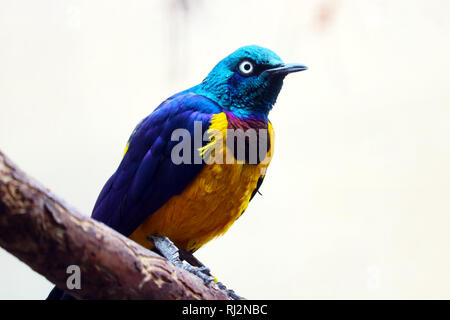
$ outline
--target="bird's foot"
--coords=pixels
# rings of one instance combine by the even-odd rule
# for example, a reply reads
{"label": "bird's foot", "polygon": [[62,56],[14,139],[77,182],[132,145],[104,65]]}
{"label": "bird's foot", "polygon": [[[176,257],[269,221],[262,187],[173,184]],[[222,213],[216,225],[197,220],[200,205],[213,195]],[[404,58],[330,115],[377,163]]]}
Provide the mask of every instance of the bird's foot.
{"label": "bird's foot", "polygon": [[156,235],[148,236],[147,239],[151,242],[152,242],[158,252],[168,260],[174,264],[178,265],[178,264],[182,263],[181,258],[180,260],[179,250],[175,245],[169,238],[155,234]]}
{"label": "bird's foot", "polygon": [[[194,264],[196,265],[191,265],[190,262],[195,260],[182,259],[187,261],[183,263],[180,253],[181,250],[177,248],[175,244],[168,238],[164,236],[156,235],[148,236],[148,240],[152,242],[157,250],[162,255],[172,263],[177,266],[194,274],[203,280],[205,284],[209,285],[214,279],[211,275],[209,268],[208,268],[202,264],[197,260],[195,261],[199,262]],[[185,253],[183,249],[183,259]]]}
{"label": "bird's foot", "polygon": [[227,294],[229,298],[230,298],[233,300],[243,300],[243,297],[240,296],[235,293],[234,290],[229,289],[222,283],[216,280],[215,281],[219,288]]}
{"label": "bird's foot", "polygon": [[212,276],[210,269],[198,260],[191,252],[178,248],[168,237],[157,235],[148,236],[148,240],[152,242],[157,250],[162,255],[172,263],[177,266],[192,273],[202,279],[207,286],[212,282],[215,282],[219,288],[227,294],[230,299],[237,300],[243,299],[232,290],[228,289],[225,285]]}
{"label": "bird's foot", "polygon": [[[190,265],[198,267],[199,271],[201,269],[210,276],[212,276],[212,275],[209,268],[208,268],[193,255],[192,252],[187,251],[182,249],[179,249],[179,254],[181,258],[182,259],[189,263]],[[226,292],[229,298],[236,300],[242,300],[243,298],[239,296],[232,290],[227,288],[224,284],[220,282],[214,277],[214,282],[215,282],[222,291]]]}
{"label": "bird's foot", "polygon": [[194,274],[203,280],[206,285],[208,285],[215,280],[214,277],[211,276],[207,267],[196,267],[191,265],[187,263],[183,263],[180,267]]}

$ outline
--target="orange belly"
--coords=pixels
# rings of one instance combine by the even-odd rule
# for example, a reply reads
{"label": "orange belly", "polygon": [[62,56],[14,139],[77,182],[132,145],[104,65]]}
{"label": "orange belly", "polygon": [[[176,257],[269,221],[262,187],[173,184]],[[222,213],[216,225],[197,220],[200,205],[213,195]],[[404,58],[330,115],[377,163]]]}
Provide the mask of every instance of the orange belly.
{"label": "orange belly", "polygon": [[[273,130],[269,123],[269,131],[271,143],[271,149],[266,156],[269,161],[264,161],[258,164],[245,164],[241,163],[227,164],[225,160],[222,164],[206,164],[202,170],[181,194],[172,197],[163,206],[153,213],[131,234],[130,238],[148,248],[154,247],[146,238],[150,235],[157,234],[166,236],[174,242],[177,247],[187,250],[194,251],[212,239],[226,232],[231,225],[242,213],[246,209],[252,194],[260,177],[263,176],[271,158],[273,147]],[[214,150],[213,155],[223,159],[228,150],[226,146],[226,130],[228,122],[225,114],[221,113],[213,117],[210,128],[215,131],[215,139],[211,139],[211,148],[220,144],[223,148]],[[222,137],[216,136],[219,132]]]}
{"label": "orange belly", "polygon": [[145,238],[155,233],[169,238],[180,248],[187,250],[195,250],[215,237],[224,233],[246,208],[260,176],[260,169],[257,165],[221,164],[206,165],[196,178],[180,195],[174,196],[158,210],[149,216],[130,237],[135,241],[146,247],[151,248],[151,243]]}

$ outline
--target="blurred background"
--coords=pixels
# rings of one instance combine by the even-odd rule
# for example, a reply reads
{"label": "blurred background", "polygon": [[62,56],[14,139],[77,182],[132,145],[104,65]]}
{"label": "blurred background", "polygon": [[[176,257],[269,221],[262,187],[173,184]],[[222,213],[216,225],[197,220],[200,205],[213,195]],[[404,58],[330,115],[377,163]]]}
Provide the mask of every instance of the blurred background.
{"label": "blurred background", "polygon": [[[271,48],[286,61],[306,64],[311,70],[289,76],[270,116],[276,133],[275,154],[259,196],[254,199],[245,213],[224,236],[207,244],[197,255],[221,281],[241,295],[253,299],[396,299],[401,298],[450,299],[450,2],[446,0],[345,0],[247,1],[155,0],[149,1],[101,0],[0,0],[0,149],[23,169],[88,216],[101,188],[119,164],[126,141],[136,124],[168,96],[199,83],[218,61],[242,45],[255,44]],[[44,299],[53,284],[0,248],[0,299]]]}

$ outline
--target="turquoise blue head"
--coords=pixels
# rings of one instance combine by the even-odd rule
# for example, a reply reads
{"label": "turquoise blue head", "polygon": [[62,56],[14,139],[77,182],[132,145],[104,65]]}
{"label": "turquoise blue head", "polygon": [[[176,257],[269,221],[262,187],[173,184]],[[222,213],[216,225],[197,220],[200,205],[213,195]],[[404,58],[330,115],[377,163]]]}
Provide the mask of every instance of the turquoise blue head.
{"label": "turquoise blue head", "polygon": [[200,93],[217,102],[224,108],[233,112],[238,115],[243,116],[253,114],[259,114],[267,116],[275,102],[282,87],[284,78],[290,73],[306,70],[306,66],[298,64],[285,64],[278,55],[269,49],[254,45],[241,47],[237,50],[219,62],[212,70],[199,86]]}

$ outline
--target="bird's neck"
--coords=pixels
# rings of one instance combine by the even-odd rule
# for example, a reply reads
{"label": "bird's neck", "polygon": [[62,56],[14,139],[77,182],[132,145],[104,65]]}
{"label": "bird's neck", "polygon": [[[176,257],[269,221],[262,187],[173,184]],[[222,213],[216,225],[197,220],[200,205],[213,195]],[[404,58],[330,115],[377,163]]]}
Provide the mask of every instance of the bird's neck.
{"label": "bird's neck", "polygon": [[228,124],[228,128],[233,129],[243,129],[244,131],[251,128],[254,129],[267,129],[268,124],[268,120],[267,116],[261,115],[259,114],[239,115],[234,112],[228,110],[223,112],[227,115]]}
{"label": "bird's neck", "polygon": [[265,119],[267,122],[268,115],[272,107],[272,106],[262,104],[260,105],[254,105],[250,106],[243,104],[239,104],[241,105],[232,105],[227,108],[227,112],[228,111],[236,116],[236,117],[244,119]]}
{"label": "bird's neck", "polygon": [[188,90],[200,95],[204,96],[218,104],[220,108],[228,112],[228,114],[232,114],[239,118],[246,119],[265,119],[267,122],[268,115],[273,106],[274,101],[241,101],[241,99],[233,99],[230,94],[229,89],[225,86],[221,87],[217,87],[212,90],[203,83]]}

